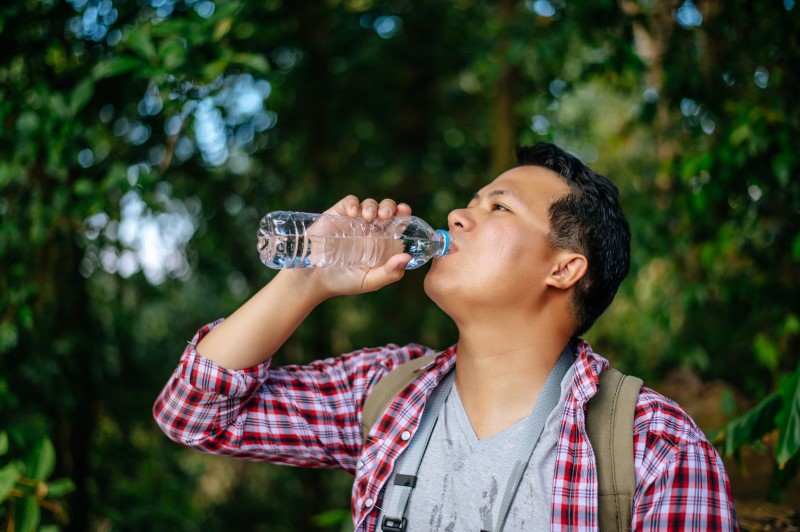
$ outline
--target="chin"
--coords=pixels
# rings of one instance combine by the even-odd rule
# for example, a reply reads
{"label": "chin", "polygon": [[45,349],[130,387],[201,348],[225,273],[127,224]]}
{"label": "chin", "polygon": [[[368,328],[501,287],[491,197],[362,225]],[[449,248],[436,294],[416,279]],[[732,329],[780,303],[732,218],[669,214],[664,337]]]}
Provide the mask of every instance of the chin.
{"label": "chin", "polygon": [[432,269],[427,272],[425,276],[423,285],[425,293],[432,299],[434,299],[435,287],[438,283],[434,278],[434,274]]}
{"label": "chin", "polygon": [[444,312],[449,316],[453,316],[451,312],[454,306],[458,306],[456,301],[459,296],[458,283],[451,276],[443,275],[439,275],[431,269],[426,276],[424,282],[424,290],[428,297]]}

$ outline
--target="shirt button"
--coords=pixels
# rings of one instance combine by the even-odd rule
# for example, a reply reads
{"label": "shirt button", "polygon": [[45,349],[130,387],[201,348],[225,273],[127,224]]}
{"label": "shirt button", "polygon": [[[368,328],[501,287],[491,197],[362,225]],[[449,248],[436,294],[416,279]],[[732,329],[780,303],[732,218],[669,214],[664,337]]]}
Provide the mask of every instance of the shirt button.
{"label": "shirt button", "polygon": [[364,462],[361,460],[360,459],[357,463],[357,467],[360,469],[364,467]]}
{"label": "shirt button", "polygon": [[403,431],[401,435],[401,439],[404,441],[406,441],[410,439],[411,435],[409,431]]}
{"label": "shirt button", "polygon": [[368,498],[365,502],[365,507],[369,508],[370,507],[373,505],[374,501],[370,498]]}

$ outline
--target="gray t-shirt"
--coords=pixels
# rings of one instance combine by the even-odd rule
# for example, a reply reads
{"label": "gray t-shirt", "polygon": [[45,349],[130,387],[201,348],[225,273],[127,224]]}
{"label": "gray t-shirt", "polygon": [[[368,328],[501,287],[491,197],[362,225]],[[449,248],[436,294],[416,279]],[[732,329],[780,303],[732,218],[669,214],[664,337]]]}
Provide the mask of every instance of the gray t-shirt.
{"label": "gray t-shirt", "polygon": [[[492,524],[496,523],[518,448],[523,442],[527,418],[491,437],[481,440],[477,438],[454,385],[440,413],[421,464],[416,485],[410,496],[407,514],[407,532],[477,532],[484,527],[485,517]],[[549,530],[551,519],[553,479],[561,417],[574,373],[574,364],[562,379],[560,401],[547,418],[541,437],[531,457],[510,510],[503,532]],[[384,497],[384,505],[390,498],[392,487],[390,482]]]}

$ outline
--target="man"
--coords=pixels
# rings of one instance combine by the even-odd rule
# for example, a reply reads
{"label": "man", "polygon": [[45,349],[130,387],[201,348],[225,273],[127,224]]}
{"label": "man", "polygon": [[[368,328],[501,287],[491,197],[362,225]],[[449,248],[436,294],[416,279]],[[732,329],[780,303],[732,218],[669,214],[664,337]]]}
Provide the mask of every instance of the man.
{"label": "man", "polygon": [[[376,383],[394,368],[431,350],[415,344],[367,349],[303,366],[272,367],[271,357],[316,305],[332,296],[373,291],[401,278],[410,256],[401,253],[374,269],[284,270],[229,318],[202,328],[184,352],[179,366],[155,404],[155,417],[169,438],[202,451],[299,466],[344,468],[355,476],[351,500],[355,530],[381,530],[394,470],[409,458],[403,454],[415,439],[423,413],[454,372],[454,383],[435,416],[436,422],[422,454],[417,479],[406,508],[407,530],[550,530],[597,528],[597,469],[585,428],[585,406],[597,390],[598,376],[609,365],[580,338],[612,300],[629,267],[629,230],[613,184],[552,144],[542,143],[518,150],[518,164],[481,189],[467,206],[448,215],[453,251],[433,263],[425,279],[425,292],[458,325],[458,343],[438,355],[394,400],[363,442],[359,427],[364,401]],[[729,530],[737,528],[729,485],[720,458],[690,417],[671,401],[644,387],[638,398],[633,434],[637,486],[633,503],[633,529],[664,530]],[[328,211],[340,215],[385,219],[411,214],[408,205],[347,197]],[[555,390],[556,404],[545,411],[523,472],[517,472],[510,457],[531,438],[528,431],[543,389]],[[508,488],[511,476],[522,474],[518,489]]]}

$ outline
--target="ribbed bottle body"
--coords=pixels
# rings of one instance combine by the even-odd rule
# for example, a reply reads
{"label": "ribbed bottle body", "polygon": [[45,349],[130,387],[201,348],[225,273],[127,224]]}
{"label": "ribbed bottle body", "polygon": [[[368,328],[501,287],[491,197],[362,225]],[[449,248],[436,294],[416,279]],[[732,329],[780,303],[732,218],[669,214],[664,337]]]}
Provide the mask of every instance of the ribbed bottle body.
{"label": "ribbed bottle body", "polygon": [[437,254],[446,254],[450,236],[443,230],[435,231],[424,221],[414,216],[367,222],[363,219],[336,215],[281,211],[276,211],[266,215],[261,222],[258,234],[258,250],[262,263],[273,269],[298,268],[354,267],[374,267],[385,263],[390,257],[399,253],[408,253],[413,257],[406,269],[418,268]]}

